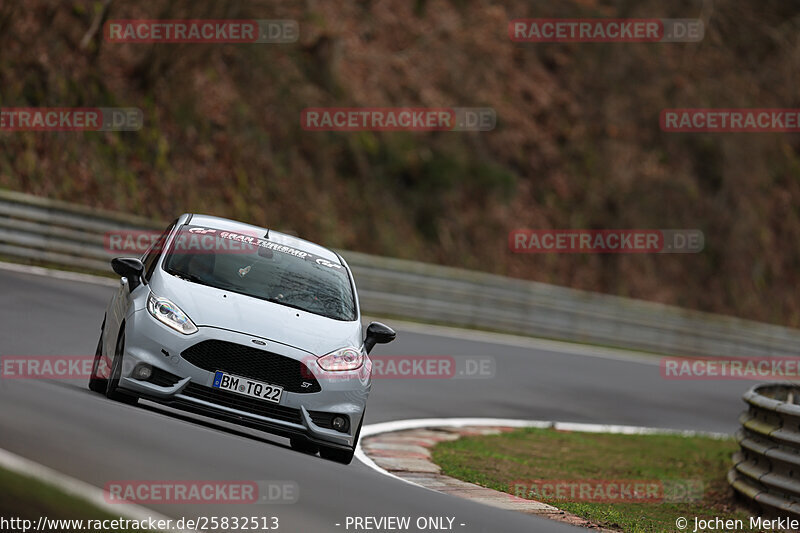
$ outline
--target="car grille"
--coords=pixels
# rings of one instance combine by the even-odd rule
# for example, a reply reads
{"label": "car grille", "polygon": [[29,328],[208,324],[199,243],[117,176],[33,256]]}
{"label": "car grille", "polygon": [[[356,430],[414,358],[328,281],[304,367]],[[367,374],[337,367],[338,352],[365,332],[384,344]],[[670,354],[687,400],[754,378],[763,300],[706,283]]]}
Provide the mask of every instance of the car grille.
{"label": "car grille", "polygon": [[182,395],[226,407],[266,417],[293,423],[302,424],[302,419],[300,410],[252,398],[222,390],[201,386],[191,382],[181,391]]}
{"label": "car grille", "polygon": [[211,372],[221,371],[283,387],[285,391],[295,393],[313,393],[321,391],[319,383],[305,364],[300,361],[274,353],[234,343],[216,340],[206,340],[192,346],[180,354],[184,359],[195,366]]}

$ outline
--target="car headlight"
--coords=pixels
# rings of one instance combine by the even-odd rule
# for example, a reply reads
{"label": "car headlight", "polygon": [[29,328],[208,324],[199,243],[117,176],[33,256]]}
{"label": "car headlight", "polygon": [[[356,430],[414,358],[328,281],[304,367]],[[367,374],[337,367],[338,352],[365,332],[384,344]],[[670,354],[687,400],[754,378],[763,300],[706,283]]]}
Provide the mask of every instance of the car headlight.
{"label": "car headlight", "polygon": [[359,350],[355,348],[342,348],[322,357],[317,360],[318,365],[324,370],[329,371],[346,371],[355,370],[361,367],[364,363],[364,354]]}
{"label": "car headlight", "polygon": [[151,315],[162,323],[183,334],[188,335],[199,330],[189,317],[175,304],[166,298],[156,296],[151,292],[148,297],[147,308]]}

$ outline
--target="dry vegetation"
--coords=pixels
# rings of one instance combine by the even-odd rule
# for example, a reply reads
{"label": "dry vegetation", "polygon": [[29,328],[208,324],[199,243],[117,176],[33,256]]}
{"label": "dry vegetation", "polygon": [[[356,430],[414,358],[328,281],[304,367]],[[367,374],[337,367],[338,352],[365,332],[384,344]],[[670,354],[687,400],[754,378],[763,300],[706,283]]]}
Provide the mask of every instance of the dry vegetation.
{"label": "dry vegetation", "polygon": [[[0,106],[137,106],[145,112],[145,128],[136,133],[7,133],[0,135],[0,185],[41,195],[164,218],[185,211],[209,212],[294,231],[325,244],[373,253],[443,263],[800,327],[800,302],[796,290],[800,269],[800,136],[787,134],[669,134],[659,130],[658,113],[665,107],[799,107],[800,11],[793,2],[579,0],[558,2],[464,0],[258,1],[185,1],[111,2],[109,18],[293,18],[301,25],[300,41],[293,45],[110,44],[96,38],[84,50],[79,45],[102,2],[32,0],[0,4]],[[507,251],[507,232],[517,228],[700,228],[707,236],[703,254],[643,256],[513,255]],[[706,38],[698,44],[591,44],[519,45],[510,42],[505,29],[509,18],[590,16],[703,18]],[[498,126],[492,133],[331,133],[302,131],[298,116],[305,106],[491,106],[497,110]]]}

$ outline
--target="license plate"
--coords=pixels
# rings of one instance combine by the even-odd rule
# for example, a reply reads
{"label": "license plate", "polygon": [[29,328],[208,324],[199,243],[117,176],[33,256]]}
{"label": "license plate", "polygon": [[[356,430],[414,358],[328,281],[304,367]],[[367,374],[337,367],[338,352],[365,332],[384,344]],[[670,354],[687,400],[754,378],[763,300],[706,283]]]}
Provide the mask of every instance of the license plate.
{"label": "license plate", "polygon": [[283,391],[282,387],[261,382],[242,377],[229,374],[218,370],[215,374],[212,387],[237,393],[243,395],[275,403],[279,403]]}

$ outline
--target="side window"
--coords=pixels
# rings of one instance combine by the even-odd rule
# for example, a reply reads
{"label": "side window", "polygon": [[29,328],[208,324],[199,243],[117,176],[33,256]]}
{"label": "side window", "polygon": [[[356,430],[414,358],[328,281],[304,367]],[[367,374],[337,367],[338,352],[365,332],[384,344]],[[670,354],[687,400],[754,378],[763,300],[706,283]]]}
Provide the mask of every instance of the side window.
{"label": "side window", "polygon": [[152,275],[160,257],[162,255],[164,246],[167,238],[177,223],[177,218],[159,237],[148,250],[142,260],[145,267],[145,279],[149,281]]}

